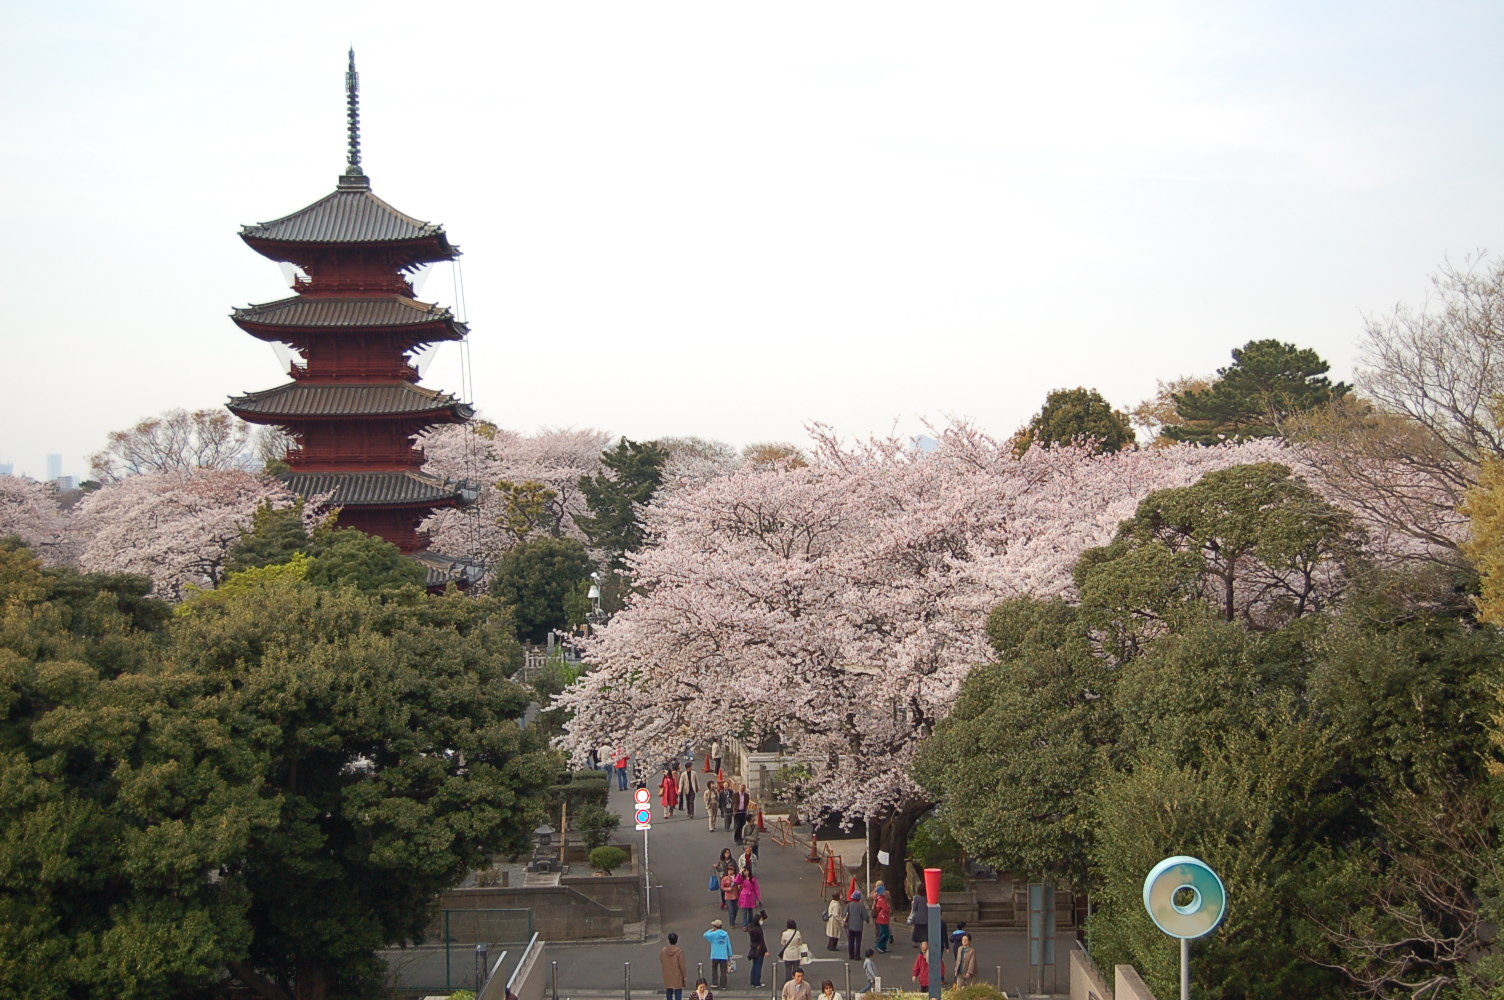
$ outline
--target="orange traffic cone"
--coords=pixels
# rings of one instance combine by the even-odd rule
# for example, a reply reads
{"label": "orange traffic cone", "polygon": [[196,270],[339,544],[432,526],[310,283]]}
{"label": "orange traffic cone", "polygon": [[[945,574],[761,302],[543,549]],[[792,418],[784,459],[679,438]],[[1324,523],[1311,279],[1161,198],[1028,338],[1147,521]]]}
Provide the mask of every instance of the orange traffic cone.
{"label": "orange traffic cone", "polygon": [[811,844],[810,853],[805,860],[814,863],[819,861],[818,846],[818,839],[813,833],[811,836]]}
{"label": "orange traffic cone", "polygon": [[837,886],[839,883],[836,868],[835,855],[828,855],[827,860],[824,881],[824,886]]}
{"label": "orange traffic cone", "polygon": [[846,894],[846,900],[851,901],[856,893],[859,892],[857,880],[854,875],[850,880],[850,884]]}
{"label": "orange traffic cone", "polygon": [[703,769],[705,773],[709,773],[713,771],[710,755],[709,755],[708,750],[705,757],[704,767]]}
{"label": "orange traffic cone", "polygon": [[760,807],[757,814],[757,828],[759,832],[766,832],[766,827],[763,812]]}

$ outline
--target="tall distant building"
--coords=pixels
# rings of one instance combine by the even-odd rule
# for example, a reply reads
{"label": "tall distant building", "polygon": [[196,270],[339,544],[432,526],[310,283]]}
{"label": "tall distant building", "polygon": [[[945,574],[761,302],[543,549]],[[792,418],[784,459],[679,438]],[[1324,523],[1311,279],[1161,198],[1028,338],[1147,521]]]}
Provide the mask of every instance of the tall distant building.
{"label": "tall distant building", "polygon": [[62,456],[59,454],[49,454],[46,459],[47,463],[47,478],[49,481],[59,479],[62,475]]}
{"label": "tall distant building", "polygon": [[423,345],[464,338],[468,330],[447,308],[417,301],[407,276],[427,264],[458,257],[441,227],[404,214],[374,195],[360,164],[357,78],[352,50],[346,80],[349,121],[348,162],[334,192],[303,209],[270,222],[243,227],[240,237],[255,251],[275,261],[293,264],[300,272],[290,298],[234,310],[232,320],[252,337],[284,344],[301,357],[290,366],[291,383],[231,398],[227,408],[247,422],[279,426],[297,441],[285,459],[291,470],[279,477],[299,495],[332,494],[329,504],[340,508],[339,524],[383,537],[429,565],[431,585],[459,574],[455,562],[428,552],[418,524],[435,509],[463,505],[476,498],[472,487],[422,474],[423,455],[412,439],[427,428],[470,419],[473,409],[449,394],[421,387],[411,356]]}

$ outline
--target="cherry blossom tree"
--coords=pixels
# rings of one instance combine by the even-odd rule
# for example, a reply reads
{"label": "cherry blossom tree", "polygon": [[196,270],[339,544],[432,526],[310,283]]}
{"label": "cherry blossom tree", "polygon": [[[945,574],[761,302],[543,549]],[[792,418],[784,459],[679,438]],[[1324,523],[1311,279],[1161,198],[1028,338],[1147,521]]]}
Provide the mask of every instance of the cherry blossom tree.
{"label": "cherry blossom tree", "polygon": [[538,527],[553,536],[583,539],[574,518],[586,510],[578,485],[581,477],[599,472],[601,452],[612,439],[609,433],[593,429],[547,428],[531,437],[483,423],[438,427],[420,439],[427,461],[424,471],[451,479],[472,481],[481,487],[480,499],[468,509],[437,511],[424,525],[434,549],[489,565],[516,542],[515,534],[508,530],[507,490],[498,491],[495,484],[505,482],[519,488],[535,482],[551,493]]}
{"label": "cherry blossom tree", "polygon": [[53,486],[10,475],[0,476],[0,536],[18,536],[45,564],[66,561],[66,544],[65,519],[59,508],[57,492]]}
{"label": "cherry blossom tree", "polygon": [[227,469],[242,466],[251,426],[222,408],[191,411],[176,409],[142,420],[132,427],[109,433],[107,447],[90,457],[91,475],[103,484],[133,475],[186,471],[202,468]]}
{"label": "cherry blossom tree", "polygon": [[[1269,441],[1210,448],[1186,446],[1102,455],[1067,446],[1015,455],[1007,444],[961,424],[937,432],[933,450],[889,438],[848,446],[820,427],[808,466],[745,467],[729,475],[663,492],[644,515],[652,544],[634,557],[632,570],[639,592],[590,645],[596,668],[558,699],[573,714],[562,743],[578,756],[603,742],[622,742],[649,760],[678,752],[692,735],[707,738],[726,733],[757,739],[773,733],[813,769],[801,788],[808,803],[869,820],[870,846],[903,863],[909,828],[934,803],[909,775],[914,750],[949,708],[971,667],[988,659],[984,623],[989,610],[1007,596],[1070,594],[1072,565],[1083,550],[1106,543],[1143,497],[1157,489],[1189,485],[1207,471],[1249,462],[1277,460],[1283,448]],[[901,884],[901,870],[888,870],[889,885]]]}
{"label": "cherry blossom tree", "polygon": [[[140,573],[152,577],[154,596],[180,601],[190,586],[213,587],[221,580],[230,548],[252,524],[256,510],[266,501],[274,507],[293,506],[298,498],[278,482],[240,470],[197,469],[128,477],[103,487],[86,497],[75,513],[75,524],[82,543],[77,562],[83,571]],[[310,524],[324,512],[316,498],[303,506]]]}

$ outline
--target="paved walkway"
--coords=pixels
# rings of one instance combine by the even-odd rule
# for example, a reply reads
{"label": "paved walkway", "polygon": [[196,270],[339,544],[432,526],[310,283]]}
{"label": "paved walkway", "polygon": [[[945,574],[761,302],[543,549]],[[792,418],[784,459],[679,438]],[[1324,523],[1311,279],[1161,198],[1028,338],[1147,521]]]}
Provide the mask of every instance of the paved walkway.
{"label": "paved walkway", "polygon": [[[557,963],[560,998],[608,994],[623,996],[629,978],[632,995],[645,998],[664,993],[658,957],[668,932],[677,932],[689,964],[691,988],[699,973],[709,978],[708,944],[702,936],[713,919],[728,917],[707,887],[712,867],[724,846],[742,853],[721,821],[711,833],[700,807],[692,819],[680,813],[665,821],[655,801],[647,849],[651,880],[651,912],[642,930],[644,941],[631,943],[548,943],[548,957]],[[779,847],[766,832],[760,840],[759,877],[769,918],[765,927],[770,948],[776,951],[778,937],[789,919],[794,919],[813,953],[806,974],[818,991],[820,981],[830,979],[847,998],[864,984],[860,962],[847,962],[844,938],[838,953],[825,950],[823,909],[830,896],[822,887],[821,867],[807,861],[808,843]],[[1001,984],[1012,998],[1028,983],[1027,944],[1022,932],[979,928],[974,936],[980,958],[980,979]],[[893,926],[895,939],[891,953],[875,957],[884,989],[911,988],[910,975],[915,954],[901,914]],[[717,997],[747,998],[771,996],[772,990],[751,991],[746,931],[728,928],[738,960],[727,991],[716,991]],[[641,853],[643,833],[633,830],[630,793],[612,788],[609,801],[623,821],[612,842],[633,842]],[[1070,939],[1061,938],[1058,994],[1068,994],[1065,948]],[[776,954],[770,954],[765,962],[764,983],[780,983]],[[862,948],[872,947],[875,937],[870,924]]]}

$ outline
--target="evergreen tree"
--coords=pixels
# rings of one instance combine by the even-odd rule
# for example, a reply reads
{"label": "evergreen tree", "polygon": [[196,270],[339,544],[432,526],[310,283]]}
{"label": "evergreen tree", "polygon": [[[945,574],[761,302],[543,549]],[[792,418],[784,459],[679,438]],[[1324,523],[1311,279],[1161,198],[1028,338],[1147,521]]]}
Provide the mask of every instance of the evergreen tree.
{"label": "evergreen tree", "polygon": [[1112,453],[1133,445],[1135,437],[1128,414],[1116,410],[1094,389],[1079,387],[1074,389],[1057,389],[1049,393],[1043,406],[1019,435],[1015,444],[1015,452],[1022,455],[1030,446],[1049,447],[1066,444],[1085,444],[1099,453]]}
{"label": "evergreen tree", "polygon": [[514,607],[519,638],[532,643],[544,643],[550,631],[571,625],[569,607],[572,595],[577,594],[582,583],[588,585],[591,563],[583,544],[576,540],[540,535],[522,541],[505,553],[495,569],[491,592]]}
{"label": "evergreen tree", "polygon": [[300,498],[293,506],[276,508],[267,500],[254,512],[251,530],[242,532],[239,541],[231,548],[226,563],[226,571],[231,572],[286,562],[297,552],[309,552],[310,540],[303,522],[304,501]]}
{"label": "evergreen tree", "polygon": [[1311,349],[1297,349],[1295,345],[1270,339],[1253,341],[1232,352],[1233,364],[1218,370],[1217,378],[1209,388],[1173,394],[1179,422],[1165,424],[1162,434],[1171,440],[1206,445],[1280,435],[1280,424],[1293,415],[1320,407],[1345,396],[1350,387],[1343,383],[1332,384],[1325,376],[1330,366]]}
{"label": "evergreen tree", "polygon": [[427,570],[419,563],[403,555],[395,545],[381,538],[350,528],[324,530],[316,533],[311,546],[313,558],[307,572],[307,581],[315,586],[332,587],[351,587],[364,592],[386,592],[408,587],[423,588],[427,579]]}
{"label": "evergreen tree", "polygon": [[576,518],[591,544],[607,553],[611,568],[625,568],[624,556],[641,548],[644,539],[640,512],[652,499],[662,482],[662,469],[668,458],[667,452],[655,442],[637,443],[622,437],[614,448],[603,452],[601,461],[607,471],[597,475],[581,477],[579,487],[586,500],[589,515]]}

